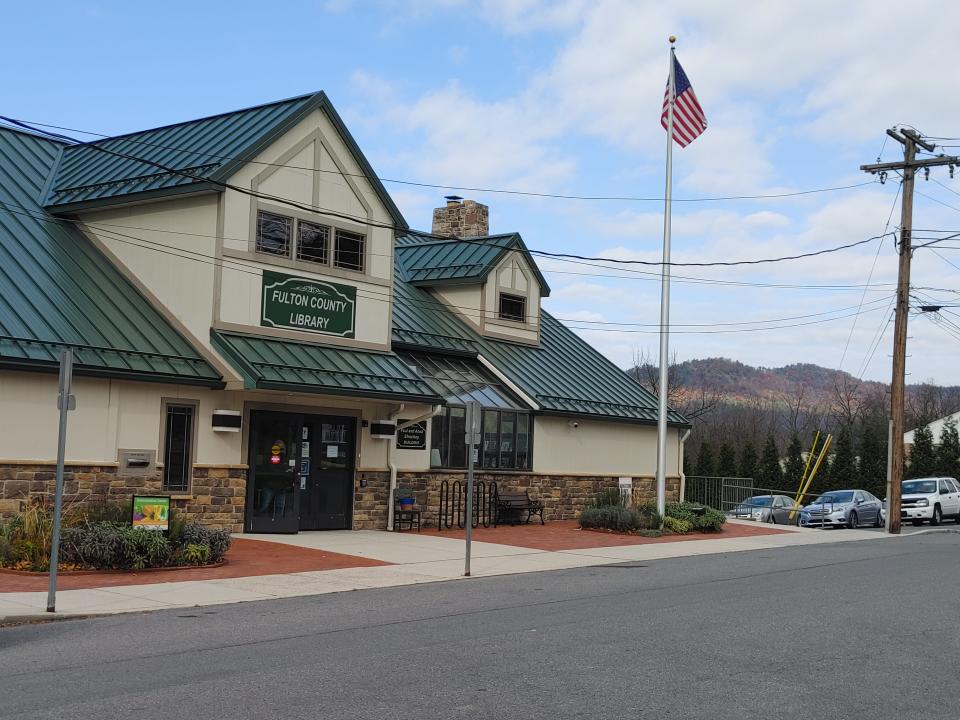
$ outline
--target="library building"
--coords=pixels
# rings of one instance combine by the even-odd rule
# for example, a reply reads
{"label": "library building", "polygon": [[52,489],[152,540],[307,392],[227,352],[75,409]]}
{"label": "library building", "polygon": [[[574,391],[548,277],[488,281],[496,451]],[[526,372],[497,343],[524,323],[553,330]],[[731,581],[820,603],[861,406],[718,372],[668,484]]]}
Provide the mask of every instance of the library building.
{"label": "library building", "polygon": [[[474,454],[477,479],[543,501],[546,519],[570,519],[605,488],[631,487],[636,500],[654,498],[657,400],[629,375],[540,307],[551,288],[519,232],[490,233],[488,206],[453,196],[438,201],[430,231],[411,229],[324,92],[82,144],[70,144],[35,133],[0,127],[0,517],[53,493],[57,452],[59,356],[72,350],[74,408],[67,416],[65,503],[103,503],[145,494],[168,495],[176,511],[205,524],[243,532],[291,533],[331,529],[386,529],[391,526],[396,487],[413,490],[425,525],[437,524],[441,487],[465,478],[467,463],[465,408],[480,406],[480,441]],[[667,499],[680,495],[683,445],[690,423],[673,412],[668,418]]]}

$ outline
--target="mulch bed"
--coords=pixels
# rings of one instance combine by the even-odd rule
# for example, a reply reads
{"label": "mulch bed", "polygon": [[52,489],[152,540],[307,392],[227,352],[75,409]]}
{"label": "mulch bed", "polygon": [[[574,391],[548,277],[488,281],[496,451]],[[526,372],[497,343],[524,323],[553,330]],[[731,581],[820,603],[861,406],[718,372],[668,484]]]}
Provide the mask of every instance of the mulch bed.
{"label": "mulch bed", "polygon": [[[685,535],[668,535],[652,538],[603,530],[581,530],[576,520],[548,521],[543,527],[539,523],[526,525],[503,525],[496,528],[476,528],[473,532],[473,539],[479,541],[547,551],[558,551],[701,540],[725,539],[778,534],[789,532],[766,525],[747,525],[736,523],[727,523],[719,533],[692,533]],[[462,539],[465,535],[463,530],[447,530],[440,532],[435,528],[423,529],[423,534]]]}
{"label": "mulch bed", "polygon": [[[225,563],[215,566],[149,569],[144,571],[86,571],[58,573],[58,590],[81,589],[256,576],[358,567],[369,567],[389,565],[388,563],[372,559],[270,542],[235,537]],[[48,578],[47,573],[3,572],[0,576],[0,592],[43,591],[47,590]]]}

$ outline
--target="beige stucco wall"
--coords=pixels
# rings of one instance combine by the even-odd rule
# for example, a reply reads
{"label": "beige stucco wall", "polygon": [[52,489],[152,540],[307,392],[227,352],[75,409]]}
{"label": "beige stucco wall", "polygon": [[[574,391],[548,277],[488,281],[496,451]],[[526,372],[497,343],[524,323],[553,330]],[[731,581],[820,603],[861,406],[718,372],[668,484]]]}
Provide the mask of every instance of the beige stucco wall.
{"label": "beige stucco wall", "polygon": [[208,194],[82,214],[81,218],[89,234],[112,254],[201,342],[208,342],[212,313],[217,226],[217,196]]}
{"label": "beige stucco wall", "polygon": [[482,287],[478,284],[471,285],[454,285],[440,286],[433,289],[434,294],[438,295],[438,300],[446,305],[464,321],[471,325],[479,332],[482,328],[483,303]]}
{"label": "beige stucco wall", "polygon": [[[570,419],[560,417],[536,416],[534,424],[533,453],[533,469],[537,472],[547,474],[598,474],[622,476],[643,476],[654,475],[656,470],[656,430],[654,426],[593,420],[575,419],[579,426],[575,428],[570,425]],[[667,474],[673,476],[679,475],[679,432],[670,428],[667,440],[668,461]]]}
{"label": "beige stucco wall", "polygon": [[[393,219],[327,117],[317,109],[230,178],[229,183],[272,196],[293,200],[305,207],[294,208],[275,201],[228,190],[223,193],[221,254],[225,260],[220,273],[218,301],[214,310],[215,322],[233,326],[247,326],[260,331],[260,300],[263,282],[258,272],[268,269],[294,276],[325,280],[357,288],[356,337],[352,340],[299,331],[277,330],[273,334],[322,343],[385,348],[389,346],[393,266]],[[363,234],[366,239],[365,271],[361,273],[309,263],[295,262],[254,253],[255,220],[258,209]]]}
{"label": "beige stucco wall", "polygon": [[[118,449],[159,450],[162,422],[162,405],[164,398],[198,402],[195,463],[199,464],[234,465],[246,463],[250,411],[257,408],[283,411],[349,415],[368,421],[386,419],[400,407],[394,403],[325,396],[274,392],[209,390],[201,387],[143,383],[75,376],[73,391],[78,407],[68,415],[67,461],[79,463],[110,463],[118,461]],[[56,409],[57,375],[51,374],[0,371],[0,461],[52,461],[56,459],[58,413]],[[369,428],[359,429],[356,461],[358,469],[387,470],[387,449],[392,441],[371,438]],[[243,432],[215,432],[211,429],[213,409],[243,410]],[[394,455],[399,467],[411,470],[427,469],[430,451],[397,450]],[[430,412],[430,406],[407,404],[401,417],[412,418]]]}

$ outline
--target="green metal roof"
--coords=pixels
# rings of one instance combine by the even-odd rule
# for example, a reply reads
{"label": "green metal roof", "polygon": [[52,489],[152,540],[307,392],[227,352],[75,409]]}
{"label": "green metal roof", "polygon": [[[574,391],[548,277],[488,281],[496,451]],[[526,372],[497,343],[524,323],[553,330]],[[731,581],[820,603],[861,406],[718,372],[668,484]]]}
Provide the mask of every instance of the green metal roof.
{"label": "green metal roof", "polygon": [[415,285],[430,286],[444,284],[483,282],[505,254],[511,250],[517,250],[525,256],[539,283],[542,296],[549,296],[550,288],[518,233],[514,233],[459,239],[442,238],[434,236],[411,233],[396,239],[396,261],[402,265],[407,282]]}
{"label": "green metal roof", "polygon": [[61,349],[74,348],[77,373],[221,386],[221,377],[88,240],[72,223],[49,216],[37,201],[62,145],[27,133],[0,129],[0,366],[36,370],[55,369]]}
{"label": "green metal roof", "polygon": [[[395,275],[395,299],[393,313],[393,342],[396,347],[417,348],[437,353],[455,352],[468,355],[481,355],[548,413],[593,416],[655,424],[657,416],[657,399],[630,376],[544,310],[541,314],[540,344],[536,346],[496,340],[482,336],[444,304],[425,291],[406,282],[404,273],[399,270]],[[667,419],[672,425],[688,426],[688,421],[677,412],[671,411]]]}
{"label": "green metal roof", "polygon": [[59,213],[94,207],[110,205],[178,193],[218,190],[236,171],[312,111],[319,108],[328,116],[399,227],[407,228],[406,222],[323,91],[236,111],[86,143],[65,146],[42,203]]}
{"label": "green metal roof", "polygon": [[247,387],[251,388],[359,396],[397,400],[410,400],[433,404],[443,404],[443,399],[426,380],[396,354],[360,351],[250,335],[212,331],[211,338],[214,345],[245,378]]}

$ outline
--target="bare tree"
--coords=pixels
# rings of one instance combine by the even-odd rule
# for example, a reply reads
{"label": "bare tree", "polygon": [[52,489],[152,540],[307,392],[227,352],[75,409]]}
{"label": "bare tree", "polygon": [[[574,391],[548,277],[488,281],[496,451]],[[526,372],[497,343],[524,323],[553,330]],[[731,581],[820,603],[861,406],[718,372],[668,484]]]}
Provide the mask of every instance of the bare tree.
{"label": "bare tree", "polygon": [[[669,406],[691,420],[700,420],[716,410],[720,404],[722,394],[716,389],[709,389],[701,387],[692,387],[679,381],[676,369],[676,360],[675,355],[670,361],[667,371],[668,377],[668,388],[667,401]],[[660,388],[659,367],[653,363],[646,350],[634,352],[634,366],[630,372],[643,387],[656,396],[660,397]]]}

